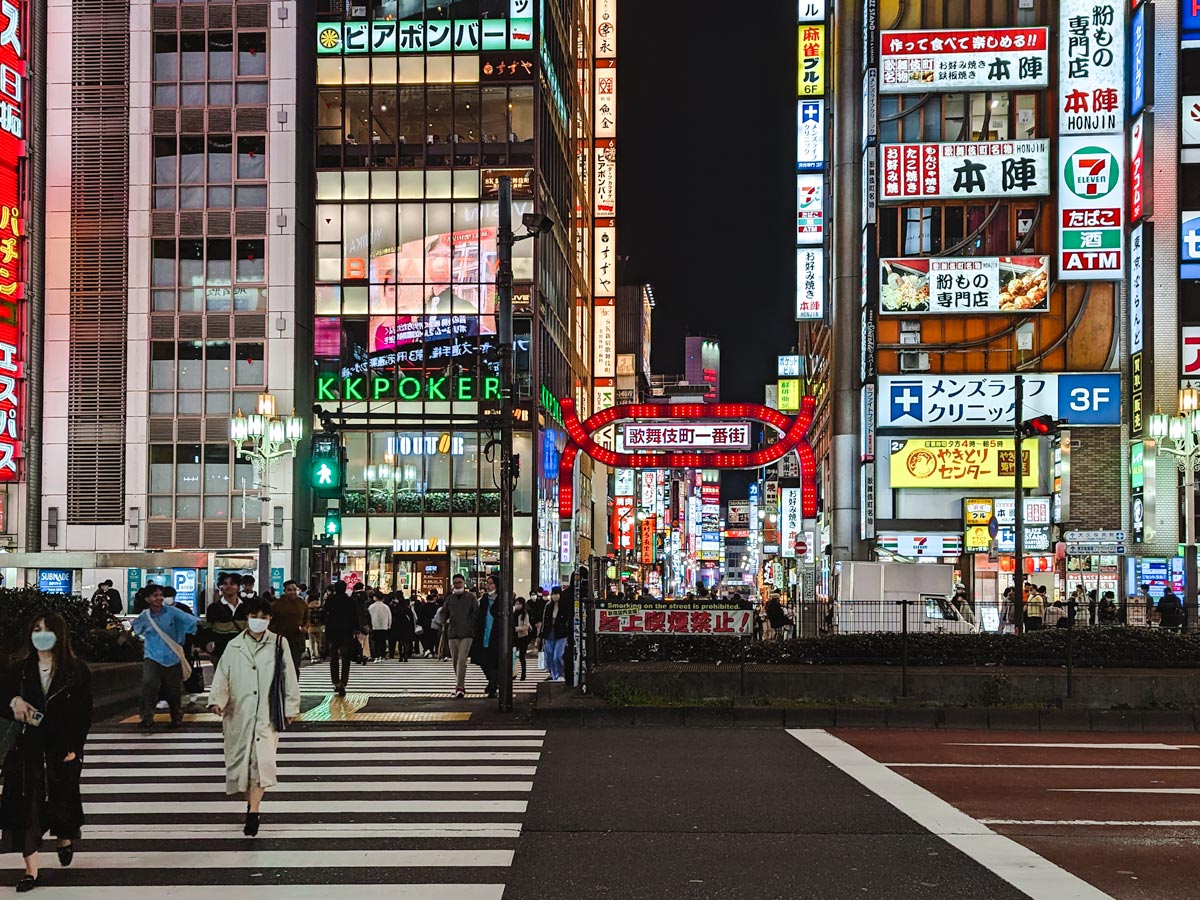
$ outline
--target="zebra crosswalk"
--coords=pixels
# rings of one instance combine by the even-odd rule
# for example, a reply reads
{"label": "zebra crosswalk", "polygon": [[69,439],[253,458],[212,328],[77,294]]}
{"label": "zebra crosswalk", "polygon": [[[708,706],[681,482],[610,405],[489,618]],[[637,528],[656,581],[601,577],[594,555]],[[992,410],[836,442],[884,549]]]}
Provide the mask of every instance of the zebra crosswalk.
{"label": "zebra crosswalk", "polygon": [[[218,729],[171,732],[110,731],[92,734],[87,744],[81,787],[87,821],[71,868],[61,869],[52,851],[42,855],[43,873],[36,895],[47,900],[209,900],[218,894],[224,900],[408,900],[501,900],[546,734],[541,730],[455,728],[354,730],[291,730],[280,737],[278,785],[269,791],[262,808],[262,827],[256,839],[243,836],[244,800],[225,796],[222,739]],[[13,884],[19,873],[14,868],[0,876],[0,883]]]}
{"label": "zebra crosswalk", "polygon": [[[352,693],[379,698],[444,698],[452,696],[455,686],[455,675],[450,662],[434,659],[415,658],[404,662],[394,660],[351,666],[348,689]],[[331,691],[330,667],[325,663],[316,663],[302,668],[299,677],[302,695],[328,695]],[[523,681],[514,679],[513,686],[514,695],[531,695],[537,692],[537,684],[547,680],[550,673],[537,667],[536,659],[530,658],[527,662],[527,678]],[[484,698],[486,690],[486,678],[477,666],[471,665],[468,670],[465,686],[467,698]]]}

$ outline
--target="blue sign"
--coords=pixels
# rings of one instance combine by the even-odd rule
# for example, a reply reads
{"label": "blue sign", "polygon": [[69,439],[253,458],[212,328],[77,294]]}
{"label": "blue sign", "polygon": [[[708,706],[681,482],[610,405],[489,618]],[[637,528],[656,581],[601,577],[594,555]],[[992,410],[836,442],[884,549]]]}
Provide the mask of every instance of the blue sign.
{"label": "blue sign", "polygon": [[923,383],[919,381],[893,381],[889,387],[890,420],[895,424],[906,418],[911,418],[914,422],[921,423],[923,419]]}
{"label": "blue sign", "polygon": [[198,589],[197,569],[173,569],[171,577],[171,583],[176,592],[176,602],[187,604],[195,611]]}
{"label": "blue sign", "polygon": [[1146,89],[1146,58],[1147,40],[1145,16],[1145,6],[1143,5],[1134,12],[1131,23],[1130,86],[1130,116],[1135,117],[1144,110]]}
{"label": "blue sign", "polygon": [[1181,254],[1180,279],[1200,279],[1200,211],[1184,211],[1182,215],[1181,238]]}
{"label": "blue sign", "polygon": [[38,574],[38,588],[40,592],[48,594],[72,594],[72,581],[73,571],[68,569],[39,569]]}
{"label": "blue sign", "polygon": [[1121,420],[1120,373],[1082,373],[1078,374],[1062,374],[1058,376],[1058,418],[1066,419],[1069,425],[1119,425]]}
{"label": "blue sign", "polygon": [[558,448],[558,433],[553,429],[547,429],[543,435],[542,458],[542,472],[544,478],[556,478],[559,473],[560,456]]}
{"label": "blue sign", "polygon": [[1183,39],[1188,40],[1200,39],[1200,0],[1181,0],[1181,30]]}
{"label": "blue sign", "polygon": [[284,569],[281,567],[272,567],[270,572],[271,578],[271,585],[273,592],[276,597],[282,596],[284,584]]}

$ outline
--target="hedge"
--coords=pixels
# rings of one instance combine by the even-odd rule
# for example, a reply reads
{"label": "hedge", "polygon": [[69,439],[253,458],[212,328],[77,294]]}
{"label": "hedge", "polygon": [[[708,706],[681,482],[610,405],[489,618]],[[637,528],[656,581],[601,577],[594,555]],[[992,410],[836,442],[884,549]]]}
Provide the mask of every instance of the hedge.
{"label": "hedge", "polygon": [[[905,636],[895,632],[843,634],[778,642],[747,642],[739,638],[711,637],[600,636],[598,663],[649,661],[704,663],[811,664],[900,664]],[[1068,635],[1066,629],[1052,629],[1020,635],[983,633],[963,635],[955,634],[911,633],[907,636],[909,665],[1066,665]],[[1200,632],[1183,634],[1148,628],[1086,627],[1074,629],[1074,664],[1081,667],[1200,667]]]}
{"label": "hedge", "polygon": [[120,628],[96,629],[90,618],[90,604],[81,597],[44,594],[32,588],[0,589],[0,660],[8,660],[25,640],[29,623],[34,618],[53,611],[61,614],[66,621],[76,653],[88,662],[111,662],[140,660],[142,656],[141,642]]}

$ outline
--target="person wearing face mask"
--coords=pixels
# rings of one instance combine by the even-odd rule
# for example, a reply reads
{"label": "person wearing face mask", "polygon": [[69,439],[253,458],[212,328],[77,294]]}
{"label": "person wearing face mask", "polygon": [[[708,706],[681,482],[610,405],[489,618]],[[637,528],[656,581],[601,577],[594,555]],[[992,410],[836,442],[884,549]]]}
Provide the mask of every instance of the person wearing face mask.
{"label": "person wearing face mask", "polygon": [[166,605],[162,587],[154,584],[146,595],[147,607],[132,624],[131,631],[144,640],[143,674],[140,709],[141,727],[148,729],[154,725],[154,711],[161,692],[168,704],[172,728],[177,728],[182,723],[181,700],[183,681],[189,677],[191,668],[184,645],[189,635],[196,634],[197,619],[175,606]]}
{"label": "person wearing face mask", "polygon": [[79,789],[84,745],[91,725],[93,708],[90,670],[74,655],[65,621],[59,614],[46,614],[31,621],[27,637],[0,681],[2,715],[25,725],[3,765],[4,790],[0,802],[0,852],[21,852],[26,872],[16,885],[17,892],[26,892],[37,886],[39,879],[39,851],[46,831],[55,834],[60,865],[69,866],[84,819]]}
{"label": "person wearing face mask", "polygon": [[495,697],[498,688],[499,650],[500,641],[498,607],[498,581],[495,575],[488,575],[486,581],[486,593],[481,599],[475,621],[474,638],[471,644],[471,659],[483,672],[487,680],[487,698]]}
{"label": "person wearing face mask", "polygon": [[567,638],[570,633],[570,620],[567,605],[563,600],[560,587],[556,586],[553,590],[544,611],[542,632],[542,641],[547,667],[552,681],[565,681],[563,659]]}
{"label": "person wearing face mask", "polygon": [[475,633],[475,623],[478,610],[478,603],[474,593],[466,589],[464,575],[454,574],[452,581],[452,588],[443,605],[445,620],[443,629],[446,634],[456,679],[455,697],[461,699],[465,697],[465,679],[468,660],[471,656],[471,650]]}
{"label": "person wearing face mask", "polygon": [[243,834],[252,837],[258,833],[260,821],[260,804],[267,789],[278,783],[276,756],[279,734],[299,714],[300,696],[297,674],[285,638],[270,632],[271,608],[261,597],[246,601],[247,629],[230,642],[217,667],[209,697],[209,710],[222,718],[227,795],[244,794],[247,804]]}

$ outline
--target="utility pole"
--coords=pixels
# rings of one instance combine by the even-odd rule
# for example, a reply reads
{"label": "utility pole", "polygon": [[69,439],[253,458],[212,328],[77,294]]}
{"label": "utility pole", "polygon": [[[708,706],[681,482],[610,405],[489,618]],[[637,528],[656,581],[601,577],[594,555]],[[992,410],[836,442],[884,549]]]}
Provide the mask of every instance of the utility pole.
{"label": "utility pole", "polygon": [[1023,451],[1023,375],[1015,374],[1014,414],[1015,480],[1014,493],[1014,550],[1013,607],[1015,619],[1014,623],[1018,630],[1022,630],[1024,622],[1024,607],[1022,594],[1023,584]]}
{"label": "utility pole", "polygon": [[500,712],[512,712],[512,650],[510,623],[513,591],[514,539],[514,476],[513,455],[514,385],[513,346],[512,256],[515,239],[512,228],[512,181],[509,175],[499,177],[497,246],[498,250],[497,294],[498,306],[498,334],[500,349],[501,406],[500,419],[500,536],[497,627],[499,631],[498,706]]}

